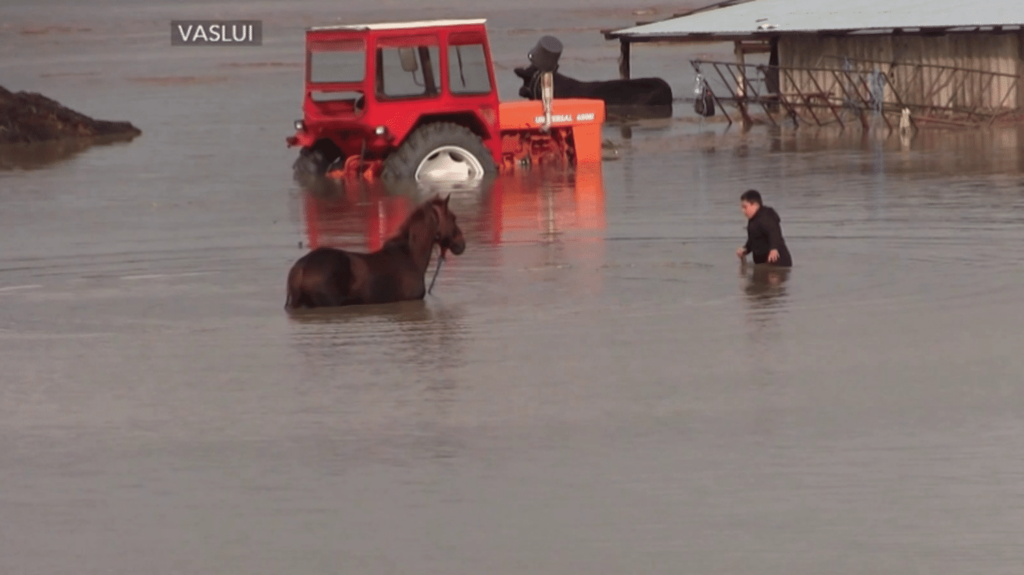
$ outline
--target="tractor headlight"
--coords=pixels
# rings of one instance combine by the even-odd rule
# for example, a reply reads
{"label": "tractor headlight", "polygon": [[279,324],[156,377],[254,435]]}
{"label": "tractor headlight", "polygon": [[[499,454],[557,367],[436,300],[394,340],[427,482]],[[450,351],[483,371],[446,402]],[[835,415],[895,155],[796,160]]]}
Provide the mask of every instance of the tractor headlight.
{"label": "tractor headlight", "polygon": [[304,130],[305,126],[304,125],[304,121],[302,120],[295,120],[294,125],[295,129],[299,131]]}
{"label": "tractor headlight", "polygon": [[377,126],[375,130],[375,134],[378,136],[383,136],[387,133],[387,129],[386,127],[382,125],[383,126]]}

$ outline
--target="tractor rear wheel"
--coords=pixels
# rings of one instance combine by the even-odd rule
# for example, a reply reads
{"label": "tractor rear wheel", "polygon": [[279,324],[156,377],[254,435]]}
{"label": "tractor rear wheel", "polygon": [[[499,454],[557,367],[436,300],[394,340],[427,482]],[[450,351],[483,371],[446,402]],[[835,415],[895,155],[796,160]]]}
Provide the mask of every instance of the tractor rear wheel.
{"label": "tractor rear wheel", "polygon": [[450,122],[436,122],[423,125],[415,130],[398,149],[385,160],[381,179],[389,180],[410,179],[423,182],[438,181],[453,181],[464,182],[477,181],[498,172],[492,155],[479,137],[467,128]]}

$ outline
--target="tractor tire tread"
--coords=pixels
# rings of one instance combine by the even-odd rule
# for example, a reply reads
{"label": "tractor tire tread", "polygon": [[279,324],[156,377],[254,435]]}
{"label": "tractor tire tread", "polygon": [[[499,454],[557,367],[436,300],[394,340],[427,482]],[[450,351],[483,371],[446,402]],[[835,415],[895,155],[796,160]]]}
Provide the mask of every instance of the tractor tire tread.
{"label": "tractor tire tread", "polygon": [[475,156],[483,168],[485,175],[496,175],[497,169],[492,154],[483,143],[480,137],[464,126],[455,123],[442,121],[424,124],[415,130],[398,149],[385,160],[381,177],[388,181],[408,178],[413,179],[418,166],[429,153],[441,146],[452,145],[461,147]]}

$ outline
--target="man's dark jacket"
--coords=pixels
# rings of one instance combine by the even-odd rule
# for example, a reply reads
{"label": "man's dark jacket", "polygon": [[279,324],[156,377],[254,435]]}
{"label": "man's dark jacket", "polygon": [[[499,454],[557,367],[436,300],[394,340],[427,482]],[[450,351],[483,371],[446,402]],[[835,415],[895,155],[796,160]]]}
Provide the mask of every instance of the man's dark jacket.
{"label": "man's dark jacket", "polygon": [[782,235],[779,216],[773,208],[765,206],[761,206],[753,217],[749,219],[747,227],[748,238],[745,248],[747,252],[751,253],[755,264],[768,263],[769,252],[773,249],[777,250],[780,258],[773,264],[782,267],[792,267],[792,259]]}

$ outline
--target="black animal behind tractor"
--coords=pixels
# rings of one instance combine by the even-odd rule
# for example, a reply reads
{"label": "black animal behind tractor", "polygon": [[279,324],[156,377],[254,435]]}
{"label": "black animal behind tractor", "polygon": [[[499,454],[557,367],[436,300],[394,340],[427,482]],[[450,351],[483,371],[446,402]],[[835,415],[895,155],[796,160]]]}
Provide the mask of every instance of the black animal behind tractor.
{"label": "black animal behind tractor", "polygon": [[671,88],[665,80],[657,77],[595,81],[582,81],[557,73],[558,63],[562,50],[561,42],[552,36],[544,36],[528,54],[531,64],[527,67],[518,67],[514,69],[515,74],[524,81],[519,91],[521,97],[533,100],[541,100],[541,72],[553,71],[554,98],[590,98],[604,100],[608,114],[619,114],[668,117],[672,114],[673,97]]}

